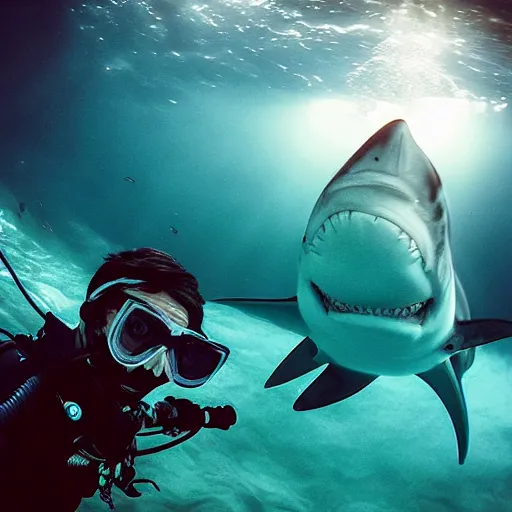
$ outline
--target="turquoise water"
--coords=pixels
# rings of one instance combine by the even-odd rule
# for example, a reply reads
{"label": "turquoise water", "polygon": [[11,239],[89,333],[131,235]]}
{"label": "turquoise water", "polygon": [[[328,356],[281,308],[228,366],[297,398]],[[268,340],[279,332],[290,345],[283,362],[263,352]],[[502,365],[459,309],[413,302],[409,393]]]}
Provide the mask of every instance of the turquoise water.
{"label": "turquoise water", "polygon": [[[35,30],[28,13],[13,9],[10,13],[29,43],[5,46],[17,58],[2,78],[0,162],[0,243],[25,284],[41,303],[74,326],[88,280],[107,252],[137,246],[153,246],[173,254],[198,276],[204,296],[292,296],[300,241],[313,204],[330,177],[377,128],[396,117],[406,118],[416,139],[439,170],[450,203],[455,266],[464,285],[474,317],[511,317],[512,191],[512,118],[509,104],[512,90],[510,14],[506,7],[424,2],[250,2],[172,3],[150,2],[54,3],[50,23]],[[299,340],[299,336],[221,305],[207,304],[207,331],[232,347],[230,362],[207,387],[185,393],[171,386],[154,392],[152,399],[171,393],[207,403],[231,403],[238,409],[240,421],[230,432],[204,432],[174,450],[138,461],[138,476],[156,479],[163,492],[148,491],[137,501],[115,494],[119,510],[404,512],[512,510],[512,384],[510,339],[478,349],[476,362],[464,379],[470,417],[471,447],[465,466],[457,465],[455,440],[447,413],[432,392],[417,378],[383,378],[349,400],[321,410],[296,413],[291,404],[318,372],[276,389],[262,389],[269,374]],[[2,269],[0,326],[19,332],[35,332],[41,324]],[[85,501],[79,510],[107,510],[95,497]]]}

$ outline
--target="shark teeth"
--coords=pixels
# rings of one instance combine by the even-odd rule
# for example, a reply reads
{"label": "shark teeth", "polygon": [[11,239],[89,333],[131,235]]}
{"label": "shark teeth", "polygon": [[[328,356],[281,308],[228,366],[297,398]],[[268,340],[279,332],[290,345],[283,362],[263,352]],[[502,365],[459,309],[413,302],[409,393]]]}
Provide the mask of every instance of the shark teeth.
{"label": "shark teeth", "polygon": [[338,313],[347,313],[392,318],[401,319],[422,320],[426,313],[430,300],[418,302],[407,306],[395,308],[372,308],[362,305],[354,305],[342,302],[327,295],[316,285],[312,283],[313,287],[319,296],[324,306],[326,312],[331,311]]}
{"label": "shark teeth", "polygon": [[398,226],[392,222],[382,217],[372,215],[354,210],[343,210],[329,216],[316,232],[312,240],[306,240],[305,236],[303,240],[304,249],[308,252],[318,253],[317,243],[325,241],[325,235],[328,231],[332,230],[336,231],[336,226],[339,221],[350,221],[353,216],[370,216],[374,218],[374,222],[384,222],[392,225],[396,231],[398,241],[402,240],[407,244],[409,253],[417,260],[420,260],[423,267],[426,271],[426,263],[416,241]]}

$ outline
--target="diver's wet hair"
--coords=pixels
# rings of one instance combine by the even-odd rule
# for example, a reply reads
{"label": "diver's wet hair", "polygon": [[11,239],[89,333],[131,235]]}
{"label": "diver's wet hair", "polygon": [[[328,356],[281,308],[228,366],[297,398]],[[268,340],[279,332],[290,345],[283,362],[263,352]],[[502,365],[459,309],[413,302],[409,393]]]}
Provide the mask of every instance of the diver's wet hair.
{"label": "diver's wet hair", "polygon": [[[139,248],[109,254],[104,258],[105,262],[101,265],[93,276],[87,288],[87,298],[95,290],[105,283],[123,278],[143,280],[148,283],[140,289],[153,293],[164,291],[177,301],[187,310],[189,317],[189,328],[200,332],[204,314],[203,310],[204,300],[199,291],[197,279],[190,273],[176,260],[172,256],[152,248]],[[107,303],[106,308],[111,304]]]}

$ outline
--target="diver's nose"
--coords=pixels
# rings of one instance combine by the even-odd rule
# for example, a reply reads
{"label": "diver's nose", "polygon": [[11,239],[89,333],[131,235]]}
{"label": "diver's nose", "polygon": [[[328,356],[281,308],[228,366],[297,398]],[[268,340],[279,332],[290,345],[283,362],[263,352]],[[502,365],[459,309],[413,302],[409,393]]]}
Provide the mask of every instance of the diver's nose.
{"label": "diver's nose", "polygon": [[164,369],[165,361],[165,353],[154,357],[144,364],[144,368],[149,371],[152,371],[155,377],[159,377],[162,373]]}

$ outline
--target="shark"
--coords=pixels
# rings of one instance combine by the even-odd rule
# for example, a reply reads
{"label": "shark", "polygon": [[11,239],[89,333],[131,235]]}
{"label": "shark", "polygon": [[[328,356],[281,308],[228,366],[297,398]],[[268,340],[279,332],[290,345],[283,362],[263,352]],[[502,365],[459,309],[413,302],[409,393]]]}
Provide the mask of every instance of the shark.
{"label": "shark", "polygon": [[444,405],[451,419],[457,440],[459,464],[463,464],[468,454],[469,442],[468,412],[462,385],[462,377],[474,363],[476,347],[512,336],[512,321],[498,319],[471,319],[468,301],[454,268],[450,240],[450,222],[447,202],[439,175],[432,163],[414,139],[406,121],[398,119],[385,125],[366,141],[334,176],[323,190],[310,215],[300,248],[296,295],[282,299],[254,298],[221,298],[214,301],[241,309],[304,336],[267,379],[265,387],[270,388],[287,383],[323,366],[323,370],[298,397],[293,407],[298,412],[329,406],[355,395],[381,376],[417,376],[433,389]]}

